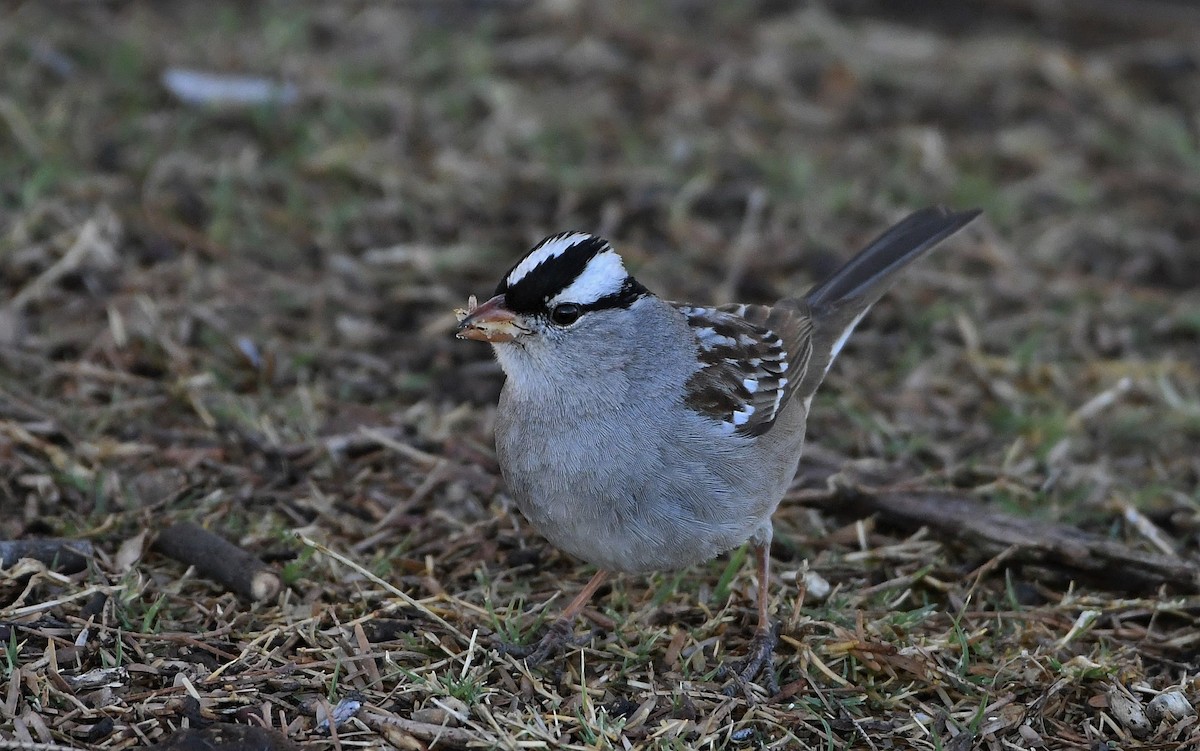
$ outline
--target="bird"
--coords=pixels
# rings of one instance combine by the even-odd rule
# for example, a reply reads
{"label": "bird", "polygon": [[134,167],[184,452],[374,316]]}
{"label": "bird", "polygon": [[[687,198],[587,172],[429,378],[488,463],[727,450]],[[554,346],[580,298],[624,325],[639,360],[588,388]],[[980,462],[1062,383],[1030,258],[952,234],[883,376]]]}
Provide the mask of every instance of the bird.
{"label": "bird", "polygon": [[731,684],[745,687],[760,676],[772,695],[779,689],[772,663],[778,637],[768,610],[772,517],[796,473],[813,396],[852,332],[903,269],[980,215],[980,210],[953,211],[937,206],[918,210],[891,226],[828,278],[802,296],[785,298],[773,304],[709,305],[667,301],[635,280],[610,242],[596,235],[575,231],[553,234],[535,245],[504,274],[491,299],[457,310],[457,338],[489,342],[505,376],[495,419],[496,456],[511,498],[533,527],[555,547],[595,567],[596,572],[534,646],[507,648],[533,666],[568,646],[585,643],[573,636],[575,618],[610,575],[674,570],[694,565],[749,542],[757,565],[757,625],[746,656],[722,667]]}

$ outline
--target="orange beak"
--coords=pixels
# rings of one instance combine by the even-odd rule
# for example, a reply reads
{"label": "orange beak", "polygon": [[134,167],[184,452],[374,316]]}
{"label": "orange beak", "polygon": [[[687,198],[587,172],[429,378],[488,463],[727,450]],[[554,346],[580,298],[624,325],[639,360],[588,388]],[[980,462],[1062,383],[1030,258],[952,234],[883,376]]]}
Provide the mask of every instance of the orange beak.
{"label": "orange beak", "polygon": [[466,316],[459,322],[456,332],[458,338],[496,343],[513,341],[524,329],[516,323],[515,314],[504,307],[505,299],[503,294],[496,296],[467,312]]}

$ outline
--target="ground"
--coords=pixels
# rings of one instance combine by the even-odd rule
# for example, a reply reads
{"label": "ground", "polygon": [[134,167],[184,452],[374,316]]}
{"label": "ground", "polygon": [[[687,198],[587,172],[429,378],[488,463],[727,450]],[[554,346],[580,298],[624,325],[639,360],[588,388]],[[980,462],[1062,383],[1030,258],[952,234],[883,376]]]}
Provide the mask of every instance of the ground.
{"label": "ground", "polygon": [[[997,554],[934,524],[907,525],[836,502],[838,486],[919,489],[1195,566],[1200,526],[1200,12],[1186,2],[731,2],[451,2],[9,3],[0,8],[0,539],[68,538],[92,542],[95,557],[76,574],[26,560],[0,575],[0,746],[32,741],[92,749],[138,748],[212,721],[267,726],[306,746],[574,748],[1181,748],[1198,742],[1195,718],[1138,724],[1127,705],[1161,695],[1200,699],[1196,580],[1130,585],[1118,569],[1081,576],[1052,562],[1029,563],[1020,538]],[[498,475],[491,439],[501,375],[484,345],[453,340],[453,308],[489,292],[512,261],[542,235],[577,227],[609,236],[644,284],[671,299],[764,302],[801,291],[906,211],[932,203],[981,208],[985,216],[905,276],[849,343],[814,404],[807,463],[777,514],[771,608],[782,623],[775,698],[754,686],[727,699],[716,669],[753,635],[755,574],[743,550],[683,572],[620,578],[602,590],[578,631],[599,630],[587,646],[533,670],[494,648],[498,640],[529,641],[593,572],[550,547],[519,518]],[[151,546],[157,533],[180,520],[199,523],[277,568],[285,586],[280,595],[255,603]],[[202,106],[182,103],[162,81],[170,68],[262,76],[295,86],[295,102]],[[365,704],[331,736],[318,718],[347,699]]]}

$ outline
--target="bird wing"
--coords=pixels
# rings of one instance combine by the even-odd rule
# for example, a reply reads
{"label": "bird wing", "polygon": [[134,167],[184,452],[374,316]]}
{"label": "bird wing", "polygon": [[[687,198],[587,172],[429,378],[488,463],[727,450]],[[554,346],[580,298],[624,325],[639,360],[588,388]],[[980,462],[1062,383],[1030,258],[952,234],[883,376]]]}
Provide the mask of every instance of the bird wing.
{"label": "bird wing", "polygon": [[766,434],[801,383],[812,355],[812,320],[803,302],[789,301],[773,307],[741,304],[716,307],[703,307],[672,303],[685,317],[695,336],[702,367],[691,376],[686,384],[685,403],[693,410],[722,422],[731,433],[751,437]]}

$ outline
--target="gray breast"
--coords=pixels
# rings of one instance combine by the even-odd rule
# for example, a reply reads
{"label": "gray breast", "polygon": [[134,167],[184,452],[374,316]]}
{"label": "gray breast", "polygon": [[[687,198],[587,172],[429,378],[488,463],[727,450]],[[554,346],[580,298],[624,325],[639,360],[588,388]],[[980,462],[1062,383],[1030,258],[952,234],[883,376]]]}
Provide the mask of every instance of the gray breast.
{"label": "gray breast", "polygon": [[673,569],[703,561],[745,541],[769,518],[793,475],[803,433],[783,442],[770,433],[756,438],[724,435],[718,423],[682,407],[683,387],[695,357],[677,347],[690,335],[678,313],[651,297],[661,308],[642,318],[642,330],[606,332],[607,336],[637,336],[640,342],[620,364],[592,359],[589,372],[569,372],[570,365],[560,364],[555,379],[508,379],[501,397],[497,422],[497,456],[514,500],[531,523],[558,548],[601,568],[628,572]]}

